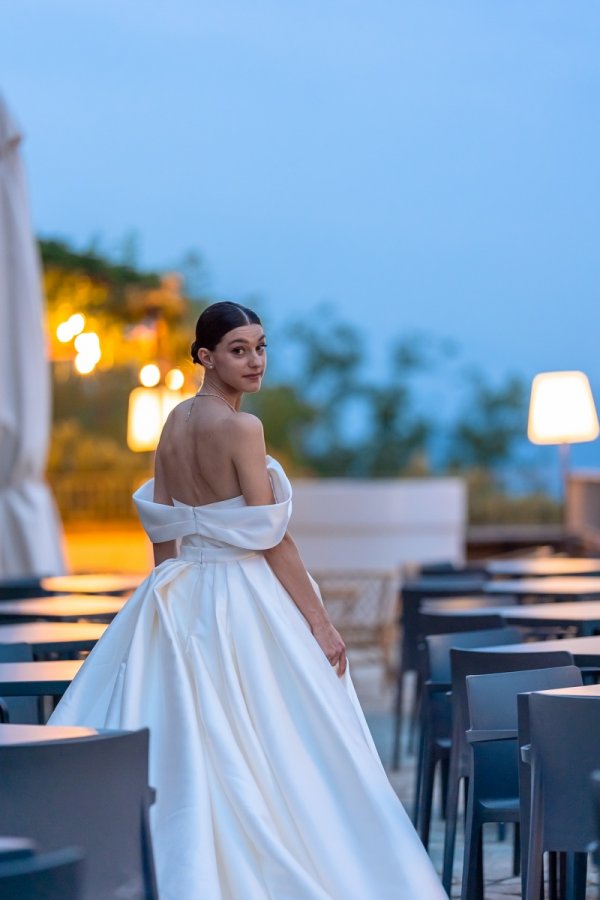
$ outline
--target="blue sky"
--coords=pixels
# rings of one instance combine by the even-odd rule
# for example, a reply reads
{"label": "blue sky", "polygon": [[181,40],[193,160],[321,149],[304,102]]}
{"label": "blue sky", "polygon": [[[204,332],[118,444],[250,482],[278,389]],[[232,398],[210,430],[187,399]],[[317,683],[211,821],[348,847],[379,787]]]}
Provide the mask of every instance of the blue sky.
{"label": "blue sky", "polygon": [[97,234],[108,250],[133,230],[139,234],[143,264],[170,267],[189,249],[201,250],[209,266],[211,292],[239,300],[260,294],[275,323],[331,300],[343,315],[364,327],[376,366],[390,335],[418,330],[458,340],[465,361],[480,365],[496,378],[513,369],[527,378],[542,369],[582,368],[600,400],[599,312],[600,300],[600,4],[595,0],[503,0],[442,3],[431,0],[304,0],[141,3],[137,0],[56,0],[51,4],[23,0],[3,4],[0,37],[0,86],[23,125],[35,223],[41,234],[66,236],[80,246]]}

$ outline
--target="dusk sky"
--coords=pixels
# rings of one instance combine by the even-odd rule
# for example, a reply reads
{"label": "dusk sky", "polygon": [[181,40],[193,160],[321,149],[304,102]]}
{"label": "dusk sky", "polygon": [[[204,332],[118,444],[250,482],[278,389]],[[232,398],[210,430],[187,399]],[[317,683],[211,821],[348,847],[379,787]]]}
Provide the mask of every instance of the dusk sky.
{"label": "dusk sky", "polygon": [[345,317],[364,326],[376,364],[390,335],[416,331],[457,339],[465,362],[478,364],[496,378],[514,369],[528,379],[542,369],[582,368],[600,400],[599,308],[600,302],[600,4],[596,1],[506,0],[441,3],[430,0],[304,0],[143,3],[111,0],[55,0],[50,4],[21,0],[3,3],[0,37],[0,87],[26,133],[26,159],[35,224],[40,235],[65,237],[81,248],[96,235],[109,251],[133,231],[139,235],[141,264],[171,268],[190,248],[201,252],[209,266],[209,291],[217,297],[244,300],[259,295],[275,323],[300,314],[329,299]]}

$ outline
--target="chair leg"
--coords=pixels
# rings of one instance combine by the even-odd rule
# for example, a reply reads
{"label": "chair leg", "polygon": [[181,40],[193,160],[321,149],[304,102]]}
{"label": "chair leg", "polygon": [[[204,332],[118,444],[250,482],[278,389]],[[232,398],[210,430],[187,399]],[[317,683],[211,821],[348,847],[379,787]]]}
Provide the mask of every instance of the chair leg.
{"label": "chair leg", "polygon": [[483,900],[483,842],[482,823],[473,808],[473,802],[469,802],[465,826],[465,836],[463,866],[461,896],[461,900]]}
{"label": "chair leg", "polygon": [[424,762],[427,746],[427,735],[424,723],[422,722],[419,740],[416,776],[413,803],[412,818],[413,825],[418,829],[421,806],[421,798],[424,769]]}
{"label": "chair leg", "polygon": [[566,889],[565,894],[567,900],[585,900],[586,888],[587,864],[587,853],[567,853]]}
{"label": "chair leg", "polygon": [[446,807],[448,791],[449,777],[449,765],[450,761],[449,756],[445,755],[442,757],[440,766],[441,774],[440,809],[441,807],[440,816],[444,821],[446,817]]}
{"label": "chair leg", "polygon": [[398,674],[396,695],[394,713],[394,722],[393,745],[391,765],[392,770],[397,770],[400,765],[401,735],[402,719],[403,697],[403,687],[405,672],[401,668]]}
{"label": "chair leg", "polygon": [[549,900],[558,900],[558,884],[559,880],[558,873],[558,867],[559,861],[557,852],[552,851],[548,853],[548,870]]}
{"label": "chair leg", "polygon": [[433,794],[435,778],[435,756],[432,748],[425,746],[422,780],[421,787],[419,825],[419,834],[426,849],[428,848],[429,842],[430,828],[433,800]]}
{"label": "chair leg", "polygon": [[420,712],[422,696],[422,679],[419,671],[416,673],[415,686],[412,701],[411,711],[409,719],[408,751],[413,755],[416,748],[416,743],[418,728],[420,718]]}
{"label": "chair leg", "polygon": [[541,890],[543,893],[543,849],[542,816],[540,806],[540,791],[541,785],[535,783],[539,780],[535,767],[532,767],[531,802],[528,861],[526,885],[525,900],[539,900]]}
{"label": "chair leg", "polygon": [[519,822],[515,822],[514,826],[513,847],[513,865],[512,874],[516,877],[520,875],[521,863],[521,851],[520,828]]}
{"label": "chair leg", "polygon": [[451,757],[450,774],[446,810],[442,883],[449,896],[451,891],[458,811],[460,780],[456,767],[451,764],[453,760]]}

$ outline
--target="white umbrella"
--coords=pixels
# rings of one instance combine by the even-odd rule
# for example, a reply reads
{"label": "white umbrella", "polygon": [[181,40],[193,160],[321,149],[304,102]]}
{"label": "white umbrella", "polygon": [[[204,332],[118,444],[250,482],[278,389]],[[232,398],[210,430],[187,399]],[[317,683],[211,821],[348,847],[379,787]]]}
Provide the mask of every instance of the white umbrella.
{"label": "white umbrella", "polygon": [[21,133],[0,95],[0,578],[58,574],[64,571],[61,527],[51,493],[44,479],[50,419],[50,382],[43,323],[43,306],[40,267],[29,216],[24,172],[19,153]]}

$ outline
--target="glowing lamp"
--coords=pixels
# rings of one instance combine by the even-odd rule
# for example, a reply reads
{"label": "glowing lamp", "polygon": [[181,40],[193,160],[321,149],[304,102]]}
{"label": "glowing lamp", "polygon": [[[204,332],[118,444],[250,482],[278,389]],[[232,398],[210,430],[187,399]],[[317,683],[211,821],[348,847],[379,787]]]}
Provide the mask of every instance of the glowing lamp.
{"label": "glowing lamp", "polygon": [[142,367],[139,374],[140,381],[143,386],[149,388],[154,387],[160,383],[160,368],[155,364],[147,364]]}
{"label": "glowing lamp", "polygon": [[178,391],[183,387],[185,379],[183,372],[179,369],[175,368],[168,371],[165,377],[165,385],[172,391]]}
{"label": "glowing lamp", "polygon": [[128,412],[127,443],[131,450],[140,452],[155,450],[158,443],[162,429],[169,414],[176,405],[191,395],[173,391],[161,386],[148,388],[144,387],[135,388],[130,394]]}
{"label": "glowing lamp", "polygon": [[597,438],[600,432],[599,423],[589,382],[585,374],[578,371],[544,372],[535,376],[532,386],[528,427],[528,437],[535,444],[566,444],[591,441]]}
{"label": "glowing lamp", "polygon": [[570,444],[595,440],[600,433],[598,418],[588,378],[582,371],[557,371],[541,373],[535,376],[532,385],[528,425],[528,437],[534,444],[558,444],[560,449],[561,475],[563,498],[567,495]]}

